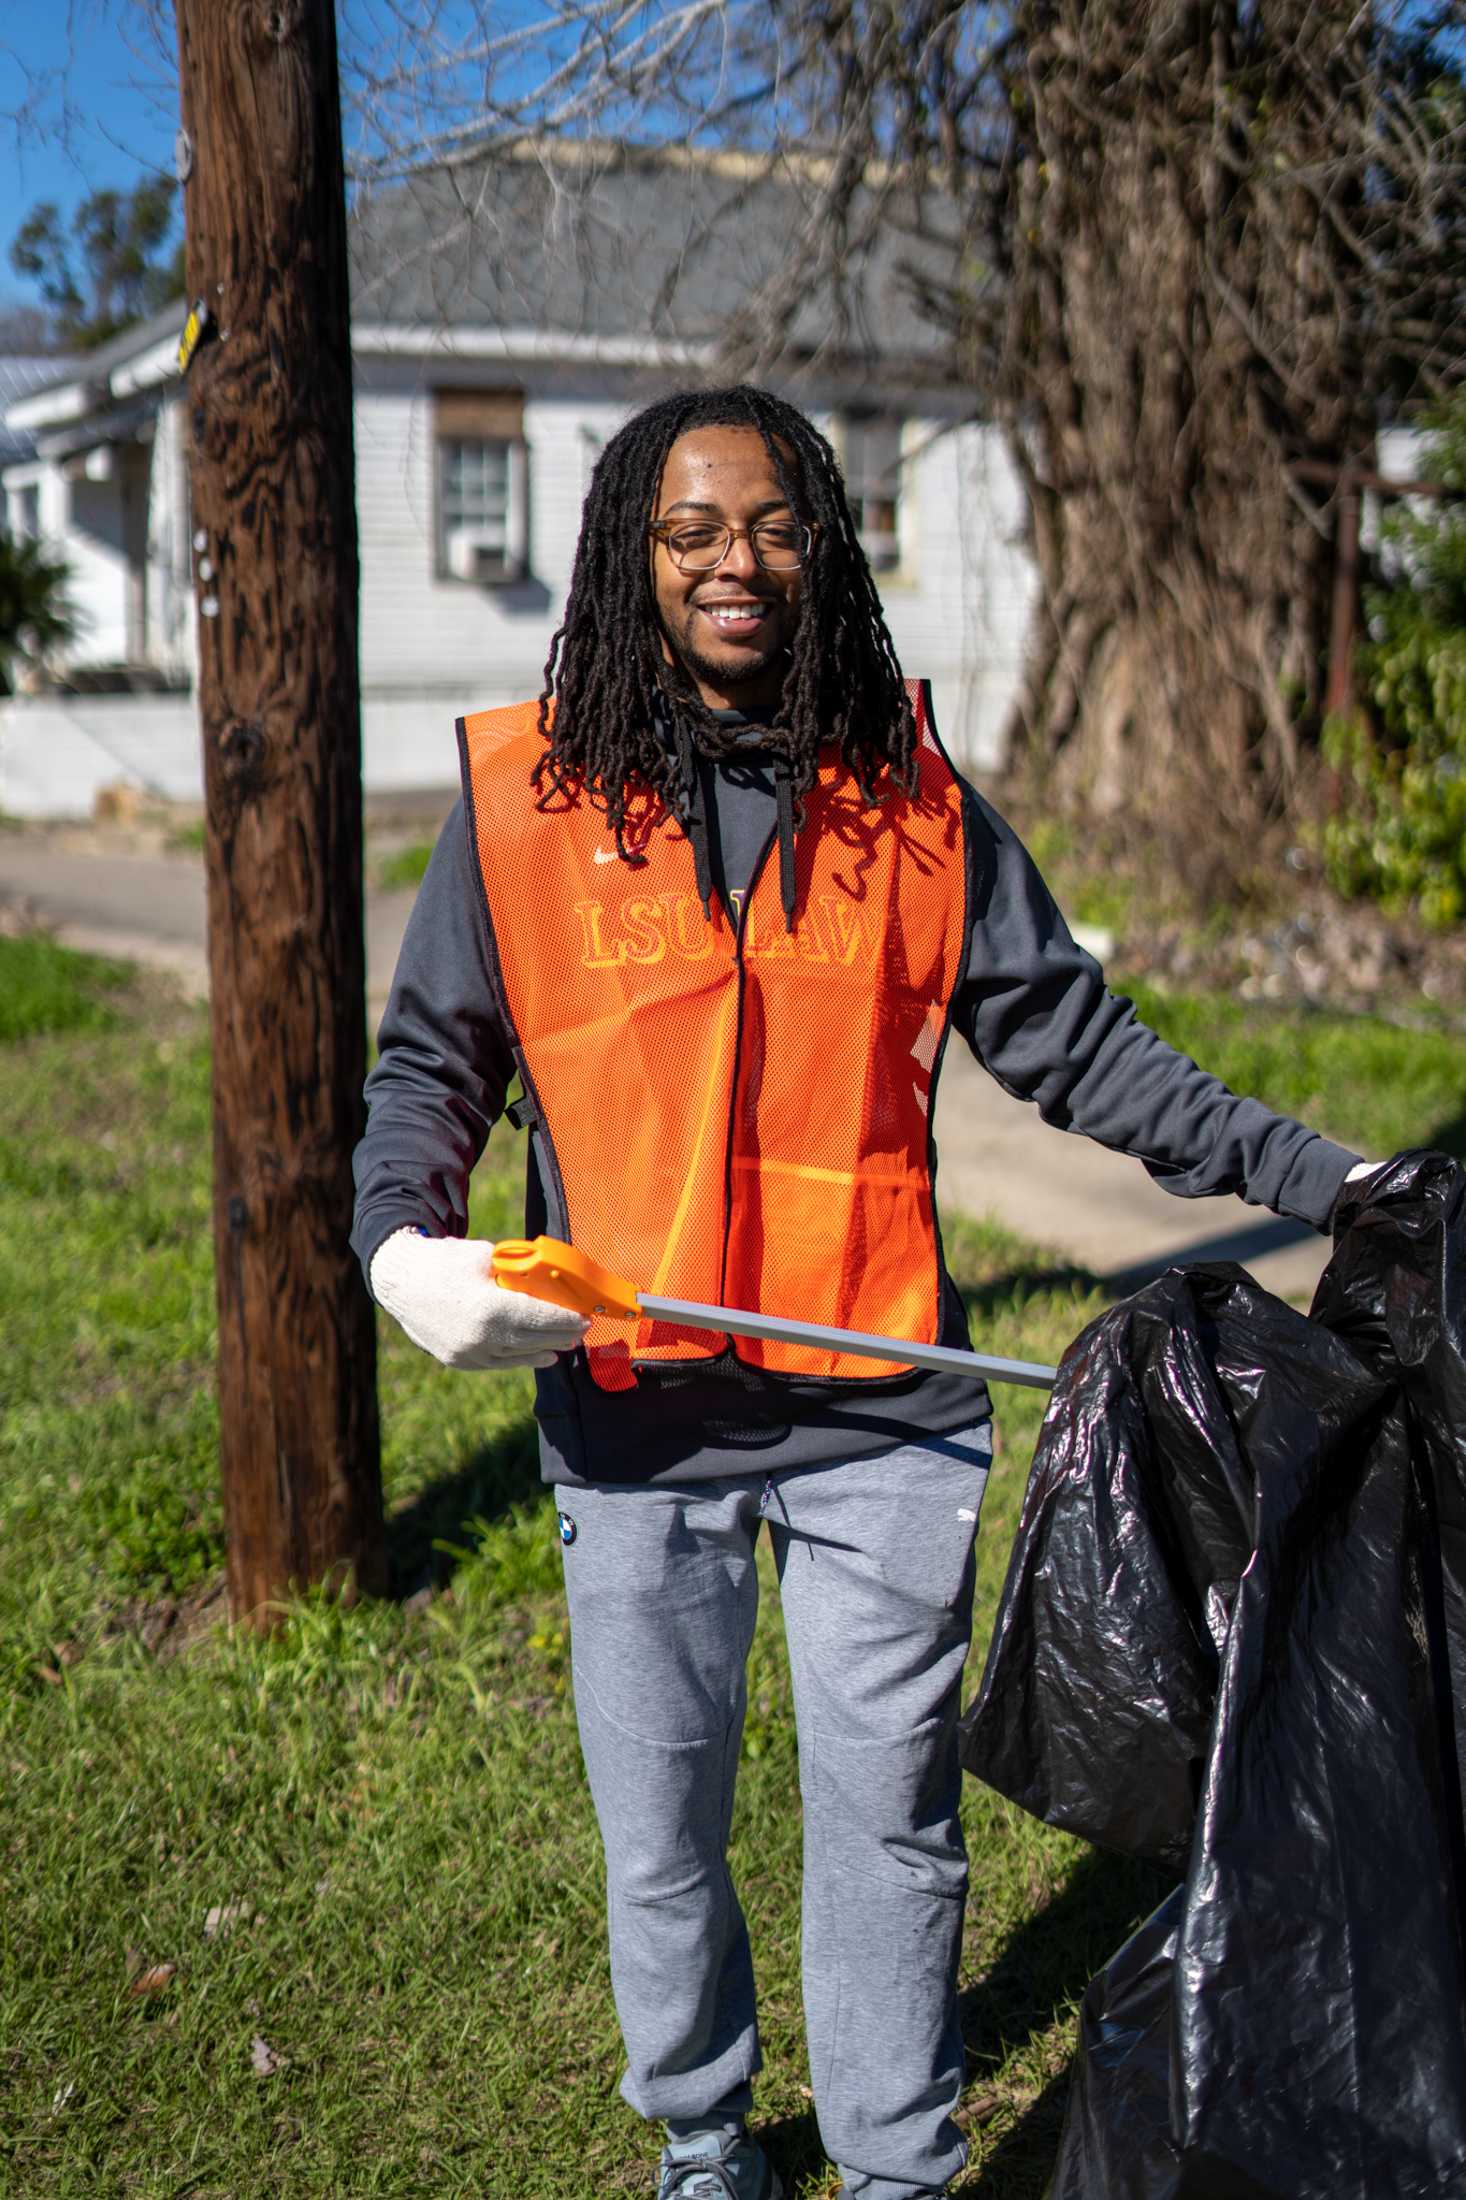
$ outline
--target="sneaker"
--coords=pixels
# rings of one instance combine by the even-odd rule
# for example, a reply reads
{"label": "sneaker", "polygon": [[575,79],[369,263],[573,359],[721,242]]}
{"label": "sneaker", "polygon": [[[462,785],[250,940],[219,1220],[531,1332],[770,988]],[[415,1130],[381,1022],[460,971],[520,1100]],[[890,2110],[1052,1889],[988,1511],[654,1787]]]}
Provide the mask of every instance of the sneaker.
{"label": "sneaker", "polygon": [[761,2148],[749,2138],[713,2132],[664,2148],[661,2158],[657,2200],[783,2200],[783,2184]]}

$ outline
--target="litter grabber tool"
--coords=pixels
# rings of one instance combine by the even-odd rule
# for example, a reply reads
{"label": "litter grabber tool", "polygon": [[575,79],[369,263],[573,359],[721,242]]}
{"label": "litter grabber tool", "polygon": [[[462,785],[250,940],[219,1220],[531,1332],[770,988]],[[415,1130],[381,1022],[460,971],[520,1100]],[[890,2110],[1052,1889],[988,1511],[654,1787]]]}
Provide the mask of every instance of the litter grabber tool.
{"label": "litter grabber tool", "polygon": [[688,1327],[776,1342],[813,1346],[861,1357],[914,1364],[980,1379],[1050,1389],[1058,1372],[1053,1367],[775,1316],[651,1295],[588,1258],[579,1248],[542,1235],[533,1240],[502,1240],[496,1245],[492,1264],[494,1280],[502,1286],[590,1315],[651,1316]]}

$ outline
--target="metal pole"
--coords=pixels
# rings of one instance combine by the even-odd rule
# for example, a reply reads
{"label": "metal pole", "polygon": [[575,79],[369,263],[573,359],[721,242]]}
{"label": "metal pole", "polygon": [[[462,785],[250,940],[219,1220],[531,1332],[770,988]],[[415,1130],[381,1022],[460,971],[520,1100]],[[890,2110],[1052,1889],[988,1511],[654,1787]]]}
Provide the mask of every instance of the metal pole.
{"label": "metal pole", "polygon": [[862,1357],[883,1359],[1027,1387],[1052,1388],[1058,1371],[1053,1367],[977,1354],[969,1350],[913,1342],[738,1310],[639,1294],[642,1313],[693,1327],[770,1341],[807,1345]]}

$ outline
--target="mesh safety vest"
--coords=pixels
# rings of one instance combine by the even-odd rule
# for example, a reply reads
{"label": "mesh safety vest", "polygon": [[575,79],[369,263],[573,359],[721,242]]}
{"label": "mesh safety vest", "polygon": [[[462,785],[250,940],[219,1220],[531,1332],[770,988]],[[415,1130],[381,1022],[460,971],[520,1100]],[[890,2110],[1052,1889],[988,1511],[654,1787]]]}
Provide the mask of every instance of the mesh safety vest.
{"label": "mesh safety vest", "polygon": [[[963,948],[966,894],[961,789],[933,734],[926,683],[910,683],[919,734],[919,791],[867,806],[832,749],[806,799],[806,824],[797,837],[797,921],[789,934],[780,904],[777,862],[761,859],[734,922],[715,898],[710,922],[697,895],[692,848],[675,817],[649,800],[624,835],[640,862],[621,861],[604,815],[580,796],[537,807],[529,775],[543,748],[534,702],[488,711],[459,721],[468,821],[519,1068],[573,1243],[647,1292],[927,1341],[937,1338],[941,1283],[927,1118]],[[602,1389],[634,1382],[632,1362],[703,1359],[728,1348],[752,1366],[793,1375],[870,1380],[903,1372],[903,1365],[760,1340],[728,1339],[655,1321],[596,1317],[586,1338],[592,1376]]]}

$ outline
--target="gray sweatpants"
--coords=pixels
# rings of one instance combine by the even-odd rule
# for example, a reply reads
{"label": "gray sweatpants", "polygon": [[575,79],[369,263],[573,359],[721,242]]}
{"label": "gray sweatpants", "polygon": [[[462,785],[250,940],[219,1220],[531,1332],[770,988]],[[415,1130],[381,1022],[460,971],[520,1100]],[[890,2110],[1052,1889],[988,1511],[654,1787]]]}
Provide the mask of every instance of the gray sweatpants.
{"label": "gray sweatpants", "polygon": [[962,1433],[827,1467],[670,1486],[600,1487],[562,1492],[575,1699],[583,1752],[606,1853],[612,1981],[628,2059],[621,2090],[645,2117],[685,2119],[743,2106],[760,2059],[749,1939],[725,1859],[746,1699],[744,1670],[758,1605],[754,1542],[766,1518],[778,1568],[793,1687],[804,1819],[803,1983],[812,2082],[822,2139],[852,2197],[905,2200],[940,2190],[965,2159],[953,2117],[964,2070],[955,1989],[967,1873],[958,1813],[957,1710],[971,1621],[973,1544],[991,1451],[988,1423]]}

